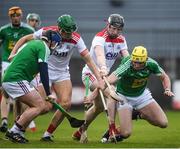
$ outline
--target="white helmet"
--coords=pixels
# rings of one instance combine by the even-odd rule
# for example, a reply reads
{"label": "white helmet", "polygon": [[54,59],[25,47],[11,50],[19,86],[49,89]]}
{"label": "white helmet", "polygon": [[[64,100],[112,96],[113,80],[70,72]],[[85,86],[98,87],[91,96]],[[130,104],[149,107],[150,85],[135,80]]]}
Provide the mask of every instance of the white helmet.
{"label": "white helmet", "polygon": [[38,26],[37,26],[38,28],[41,24],[41,19],[39,15],[35,13],[29,13],[26,18],[27,22],[32,19],[38,20]]}

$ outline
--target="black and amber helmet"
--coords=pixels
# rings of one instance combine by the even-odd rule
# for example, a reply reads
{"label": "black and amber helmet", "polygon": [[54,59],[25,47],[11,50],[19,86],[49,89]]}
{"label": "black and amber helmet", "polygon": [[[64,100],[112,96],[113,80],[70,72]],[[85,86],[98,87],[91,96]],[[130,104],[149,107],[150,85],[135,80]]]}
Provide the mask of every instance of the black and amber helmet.
{"label": "black and amber helmet", "polygon": [[14,7],[9,8],[8,15],[10,16],[14,14],[17,14],[22,15],[22,9],[21,8],[17,6],[12,6]]}

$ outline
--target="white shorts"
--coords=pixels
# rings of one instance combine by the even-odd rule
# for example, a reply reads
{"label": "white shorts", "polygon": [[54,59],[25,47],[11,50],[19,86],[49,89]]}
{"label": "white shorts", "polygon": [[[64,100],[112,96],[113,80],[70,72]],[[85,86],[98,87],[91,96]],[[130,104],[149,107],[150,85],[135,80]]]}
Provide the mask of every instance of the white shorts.
{"label": "white shorts", "polygon": [[2,77],[4,73],[7,68],[10,64],[9,62],[2,61]]}
{"label": "white shorts", "polygon": [[139,96],[135,97],[124,96],[124,95],[118,93],[119,95],[124,97],[126,100],[125,104],[121,105],[123,104],[119,103],[117,104],[117,108],[118,110],[123,108],[128,107],[131,109],[140,109],[146,106],[152,102],[156,102],[155,101],[152,96],[150,91],[148,91],[150,90],[146,88],[143,93]]}
{"label": "white shorts", "polygon": [[9,96],[13,99],[17,98],[18,97],[22,96],[32,91],[33,89],[34,91],[34,87],[31,87],[29,82],[25,80],[17,82],[3,82],[2,85],[3,88]]}
{"label": "white shorts", "polygon": [[36,88],[40,85],[41,81],[40,78],[40,74],[38,73],[34,79],[30,82],[30,86]]}
{"label": "white shorts", "polygon": [[51,87],[52,83],[59,82],[66,80],[70,80],[70,74],[68,69],[65,70],[59,71],[54,71],[48,70],[49,74],[49,79],[50,81],[49,82]]}
{"label": "white shorts", "polygon": [[86,81],[86,77],[89,77],[89,88],[91,86],[96,79],[97,78],[93,75],[95,74],[90,73],[82,73],[82,81],[85,87],[86,85],[85,81],[86,83],[85,79]]}
{"label": "white shorts", "polygon": [[[52,86],[52,83],[59,82],[66,80],[70,80],[70,75],[69,70],[57,71],[52,71],[48,69],[49,77],[49,85]],[[42,85],[41,79],[40,78],[40,74],[38,74],[30,83],[31,87],[37,88],[40,84]]]}

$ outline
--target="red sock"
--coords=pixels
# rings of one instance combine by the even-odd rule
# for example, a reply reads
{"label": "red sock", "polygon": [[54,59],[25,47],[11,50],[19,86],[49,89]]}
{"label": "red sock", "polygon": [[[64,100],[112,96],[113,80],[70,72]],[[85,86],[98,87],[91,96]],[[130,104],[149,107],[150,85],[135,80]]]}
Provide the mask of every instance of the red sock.
{"label": "red sock", "polygon": [[109,124],[109,129],[115,130],[116,126],[115,128],[115,123],[111,123],[113,124]]}
{"label": "red sock", "polygon": [[47,130],[47,132],[51,133],[51,134],[55,131],[56,127],[55,127],[51,124],[50,124]]}

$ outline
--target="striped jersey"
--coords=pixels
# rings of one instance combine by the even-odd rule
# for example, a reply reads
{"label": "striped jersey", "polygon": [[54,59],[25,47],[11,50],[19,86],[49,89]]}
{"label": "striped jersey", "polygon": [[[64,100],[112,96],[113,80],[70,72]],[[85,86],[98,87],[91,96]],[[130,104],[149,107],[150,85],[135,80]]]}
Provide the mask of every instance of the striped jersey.
{"label": "striped jersey", "polygon": [[134,70],[131,64],[131,60],[129,55],[128,57],[124,58],[119,66],[113,73],[119,79],[117,82],[116,87],[116,91],[124,95],[133,97],[141,95],[145,89],[147,85],[147,83],[148,77],[152,74],[156,74],[157,76],[161,75],[164,71],[154,59],[148,58],[148,59],[145,66],[142,70]]}
{"label": "striped jersey", "polygon": [[13,48],[18,40],[22,37],[26,35],[30,34],[34,32],[34,29],[28,25],[29,24],[23,23],[21,21],[21,23],[20,27],[13,27],[12,24],[8,23],[10,24],[5,25],[0,28],[0,43],[2,43],[1,50],[2,48],[2,61],[4,61],[9,62],[8,58]]}
{"label": "striped jersey", "polygon": [[[87,49],[85,45],[83,40],[79,34],[75,32],[72,33],[72,38],[67,40],[68,39],[62,39],[62,41],[60,45],[56,47],[56,48],[50,56],[48,60],[48,67],[52,70],[65,70],[69,69],[69,62],[72,55],[75,50],[77,50],[82,56],[83,54],[83,52]],[[56,26],[48,26],[50,27],[46,27],[42,28],[34,33],[34,37],[35,39],[39,39],[42,35],[43,30],[51,30],[58,31],[58,27]]]}
{"label": "striped jersey", "polygon": [[[126,50],[128,49],[125,37],[121,35],[120,35],[116,38],[113,39],[109,37],[107,30],[108,29],[105,29],[95,35],[94,39],[93,39],[90,51],[90,54],[94,61],[97,66],[100,67],[97,62],[97,60],[94,48],[98,45],[103,47],[104,49],[105,57],[106,61],[106,65],[109,72],[111,68],[115,61],[121,53],[122,50]],[[91,72],[87,65],[84,66],[83,72],[87,73],[91,73]]]}
{"label": "striped jersey", "polygon": [[40,40],[32,40],[22,45],[18,52],[18,53],[13,59],[8,68],[7,68],[3,77],[3,82],[16,82],[24,80],[31,82],[35,76],[39,73],[39,62],[47,62],[48,57],[50,53],[50,51],[47,45],[44,41]]}

